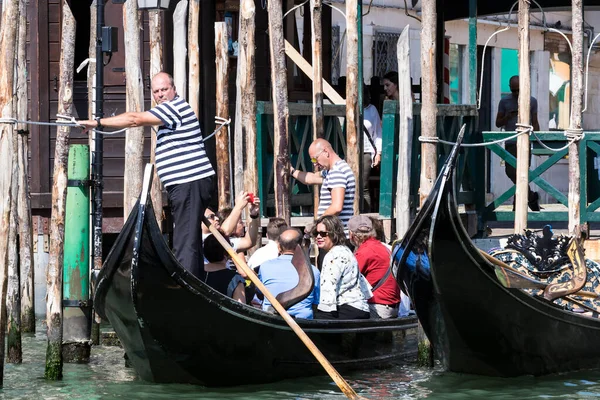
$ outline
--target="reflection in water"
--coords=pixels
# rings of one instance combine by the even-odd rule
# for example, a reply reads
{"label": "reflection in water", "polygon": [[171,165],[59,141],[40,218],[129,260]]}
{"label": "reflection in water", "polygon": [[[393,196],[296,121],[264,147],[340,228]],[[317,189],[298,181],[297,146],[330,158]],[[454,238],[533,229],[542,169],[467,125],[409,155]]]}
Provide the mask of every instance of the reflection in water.
{"label": "reflection in water", "polygon": [[[43,379],[46,338],[42,333],[24,338],[24,363],[20,365],[6,364],[4,386],[0,393],[0,399],[175,399],[234,399],[238,400],[277,399],[331,399],[340,400],[345,398],[336,386],[326,377],[291,380],[273,384],[217,389],[210,389],[189,385],[162,385],[145,383],[137,379],[133,370],[124,367],[123,350],[117,347],[93,347],[90,365],[65,364],[64,380],[59,382],[48,382]],[[492,378],[460,374],[446,373],[436,369],[431,370],[418,368],[411,360],[408,364],[385,370],[380,370],[344,375],[360,395],[374,400],[411,399],[587,399],[600,397],[600,371],[588,371],[544,377]],[[37,331],[42,332],[43,328],[40,324]],[[233,372],[230,379],[236,380]]]}

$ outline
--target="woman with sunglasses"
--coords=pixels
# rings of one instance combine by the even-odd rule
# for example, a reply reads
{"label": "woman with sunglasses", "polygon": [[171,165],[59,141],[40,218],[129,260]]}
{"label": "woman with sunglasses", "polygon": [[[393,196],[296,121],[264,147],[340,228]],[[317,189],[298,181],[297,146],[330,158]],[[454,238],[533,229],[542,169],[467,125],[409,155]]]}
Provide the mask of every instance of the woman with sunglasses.
{"label": "woman with sunglasses", "polygon": [[315,317],[317,319],[368,319],[370,315],[367,301],[372,295],[369,284],[359,271],[358,263],[352,252],[347,246],[347,241],[342,223],[339,218],[332,216],[321,216],[316,222],[312,230],[318,248],[327,252],[323,260],[320,281],[320,298]]}

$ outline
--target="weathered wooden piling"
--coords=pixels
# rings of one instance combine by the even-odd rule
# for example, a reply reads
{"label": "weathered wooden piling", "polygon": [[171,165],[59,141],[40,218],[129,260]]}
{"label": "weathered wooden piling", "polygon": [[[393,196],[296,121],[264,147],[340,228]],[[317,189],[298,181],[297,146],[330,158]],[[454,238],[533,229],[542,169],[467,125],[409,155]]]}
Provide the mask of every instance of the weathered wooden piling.
{"label": "weathered wooden piling", "polygon": [[188,102],[191,106],[197,116],[200,117],[200,111],[199,107],[200,97],[200,67],[199,38],[198,34],[199,30],[200,10],[200,0],[189,0],[188,27],[188,41],[187,45],[188,51]]}
{"label": "weathered wooden piling", "polygon": [[[519,124],[528,125],[531,123],[531,115],[530,108],[531,102],[530,57],[529,53],[530,49],[530,30],[529,26],[530,20],[530,0],[519,0],[518,19],[519,55],[519,75],[520,79],[518,103],[518,118]],[[517,137],[517,156],[515,204],[515,213],[514,232],[521,234],[527,227],[529,180],[528,182],[530,148],[529,135],[524,134]]]}
{"label": "weathered wooden piling", "polygon": [[360,170],[360,160],[361,156],[359,146],[359,134],[362,135],[362,130],[360,126],[360,119],[358,99],[358,93],[359,79],[363,78],[358,76],[358,29],[357,0],[346,0],[346,42],[347,46],[346,97],[346,160],[353,172],[357,180],[356,185],[357,191],[354,200],[354,213],[358,214],[360,210],[360,192],[358,194]]}
{"label": "weathered wooden piling", "polygon": [[[123,20],[125,48],[126,95],[126,112],[144,112],[144,94],[142,73],[140,63],[140,43],[141,38],[140,34],[141,26],[137,2],[128,0],[123,6]],[[124,218],[127,219],[132,208],[135,204],[141,191],[143,174],[143,157],[144,127],[128,128],[125,138],[124,202]]]}
{"label": "weathered wooden piling", "polygon": [[[215,46],[216,86],[216,115],[225,120],[229,119],[229,98],[228,94],[229,66],[227,26],[225,22],[216,22],[214,26],[215,32]],[[229,141],[228,129],[224,128],[217,132],[216,137],[217,180],[218,192],[218,207],[221,209],[231,206],[231,194],[230,185],[231,181],[230,172]]]}
{"label": "weathered wooden piling", "polygon": [[[148,12],[149,18],[149,36],[150,58],[150,77],[153,77],[163,70],[162,26],[161,12],[158,10],[151,10]],[[155,217],[160,228],[162,228],[162,223],[164,218],[162,192],[162,185],[156,171],[158,170],[154,167],[154,174],[151,191],[151,196]],[[151,163],[155,164],[155,152],[157,140],[156,131],[153,127],[151,130]],[[152,106],[156,105],[152,95]]]}
{"label": "weathered wooden piling", "polygon": [[[437,51],[436,44],[437,25],[436,4],[436,0],[423,0],[422,7],[421,54],[422,92],[421,131],[421,135],[425,137],[436,137],[437,133],[437,95],[438,89],[437,85],[436,68]],[[421,147],[422,151],[421,166],[420,187],[419,191],[420,197],[420,204],[423,204],[430,192],[437,175],[437,147],[436,143],[422,142]]]}
{"label": "weathered wooden piling", "polygon": [[[421,58],[422,88],[421,135],[425,137],[437,137],[437,91],[436,62],[438,49],[436,48],[437,28],[436,0],[422,0]],[[421,206],[430,193],[437,175],[437,143],[422,142],[421,147],[421,170],[419,195]],[[419,324],[418,333],[418,361],[422,366],[433,366],[433,354],[432,347],[421,326]]]}
{"label": "weathered wooden piling", "polygon": [[[8,244],[9,248],[8,255],[8,275],[7,298],[7,352],[6,361],[9,363],[22,363],[20,303],[20,291],[17,238],[18,228],[17,203],[18,197],[18,161],[17,130],[13,128],[13,150],[11,153],[12,163],[11,204],[10,210]],[[17,84],[18,79],[15,79],[15,85],[14,92],[17,93]]]}
{"label": "weathered wooden piling", "polygon": [[187,32],[187,18],[188,0],[181,0],[176,6],[173,15],[173,76],[177,92],[182,98],[187,98],[187,86],[186,82],[187,48],[186,44]]}
{"label": "weathered wooden piling", "polygon": [[[18,198],[17,205],[19,233],[19,254],[21,317],[21,332],[35,332],[34,283],[33,249],[32,221],[28,172],[28,142],[27,137],[29,130],[26,124],[17,125],[19,135],[17,135],[18,167]],[[24,121],[28,119],[27,105],[28,101],[28,87],[26,61],[27,24],[27,0],[19,0],[19,21],[17,63],[17,111],[18,119]]]}
{"label": "weathered wooden piling", "polygon": [[[319,138],[323,137],[324,131],[323,91],[322,60],[322,0],[310,0],[311,18],[312,22],[311,26],[312,58],[313,74],[312,78],[313,110],[313,115],[312,119],[313,123],[313,141]],[[313,214],[316,220],[318,214],[319,194],[318,185],[313,185]]]}
{"label": "weathered wooden piling", "polygon": [[402,238],[407,231],[410,225],[410,180],[411,158],[413,127],[413,110],[411,84],[409,33],[409,26],[407,25],[403,30],[397,44],[398,75],[399,105],[399,137],[398,168],[396,198],[396,238]]}
{"label": "weathered wooden piling", "polygon": [[[71,128],[67,126],[57,127],[53,176],[52,197],[52,209],[50,229],[50,240],[49,261],[47,273],[47,304],[46,311],[48,346],[47,344],[45,374],[46,379],[54,380],[61,379],[63,362],[62,353],[62,341],[63,337],[62,326],[63,321],[62,298],[62,289],[63,279],[65,210],[67,189],[67,167],[69,134]],[[64,115],[71,115],[73,99],[73,82],[76,23],[67,0],[63,0],[62,9],[61,49],[60,64],[60,74],[58,102],[58,113]]]}
{"label": "weathered wooden piling", "polygon": [[282,5],[280,0],[269,0],[268,5],[268,16],[270,51],[271,67],[271,78],[274,119],[274,180],[275,202],[275,214],[283,218],[290,224],[290,201],[289,155],[288,144],[289,138],[288,127],[289,113],[288,106],[287,77],[283,25]]}
{"label": "weathered wooden piling", "polygon": [[69,147],[67,172],[68,184],[66,199],[64,248],[63,279],[63,340],[62,351],[63,361],[69,363],[85,363],[89,362],[91,347],[91,328],[92,312],[90,300],[90,253],[89,248],[90,226],[90,188],[87,182],[90,175],[90,155],[88,146],[75,144]]}
{"label": "weathered wooden piling", "polygon": [[[583,81],[583,4],[582,0],[572,0],[572,25],[573,31],[572,56],[571,69],[572,67],[571,84],[572,92],[570,122],[569,129],[572,135],[577,135],[581,132],[582,124],[582,101],[584,92]],[[580,225],[581,221],[580,210],[581,203],[580,182],[580,164],[579,141],[575,141],[569,147],[569,193],[568,197],[569,215],[569,233],[573,235],[579,235],[582,230],[587,230]]]}
{"label": "weathered wooden piling", "polygon": [[[96,109],[96,63],[91,60],[96,60],[97,30],[97,1],[93,0],[90,9],[90,39],[88,52],[90,60],[87,71],[87,80],[88,102],[88,116],[92,120]],[[101,320],[94,310],[93,317],[91,335],[91,339],[92,345],[100,345],[100,324]],[[90,149],[96,149],[95,142],[96,133],[93,130],[89,136],[89,143]],[[94,254],[94,269],[101,268],[102,254],[98,255]],[[96,251],[101,246],[95,246]]]}
{"label": "weathered wooden piling", "polygon": [[241,0],[240,9],[240,29],[238,55],[238,73],[239,86],[241,95],[237,98],[240,106],[242,136],[246,142],[245,151],[245,162],[244,187],[248,192],[254,193],[258,193],[258,172],[256,150],[256,138],[257,134],[256,127],[256,80],[255,57],[255,16],[256,12],[255,5],[253,0]]}

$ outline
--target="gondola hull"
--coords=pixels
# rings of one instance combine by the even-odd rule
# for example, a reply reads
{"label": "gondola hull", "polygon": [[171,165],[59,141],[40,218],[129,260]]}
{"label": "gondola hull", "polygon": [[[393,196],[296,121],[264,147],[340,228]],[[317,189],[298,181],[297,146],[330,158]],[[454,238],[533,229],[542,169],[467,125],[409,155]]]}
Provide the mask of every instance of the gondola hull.
{"label": "gondola hull", "polygon": [[[433,344],[435,353],[448,371],[497,376],[537,375],[600,367],[600,320],[566,311],[543,298],[533,297],[518,289],[506,289],[496,278],[493,267],[480,253],[469,237],[462,224],[457,208],[453,175],[453,163],[446,172],[448,180],[439,178],[432,193],[401,244],[395,248],[393,266],[398,282],[412,298],[419,318],[429,339]],[[421,263],[414,263],[415,258],[421,259]]]}
{"label": "gondola hull", "polygon": [[[114,328],[134,368],[143,380],[154,382],[201,384],[207,386],[231,386],[244,384],[272,382],[283,379],[326,374],[323,369],[282,318],[236,302],[222,295],[189,274],[177,263],[162,237],[150,207],[146,211],[136,206],[107,259],[97,282],[95,304],[99,313],[109,321]],[[388,366],[415,352],[414,342],[407,341],[406,332],[416,327],[415,317],[389,320],[335,321],[299,320],[299,324],[334,366],[341,371]],[[132,263],[133,254],[140,256]]]}

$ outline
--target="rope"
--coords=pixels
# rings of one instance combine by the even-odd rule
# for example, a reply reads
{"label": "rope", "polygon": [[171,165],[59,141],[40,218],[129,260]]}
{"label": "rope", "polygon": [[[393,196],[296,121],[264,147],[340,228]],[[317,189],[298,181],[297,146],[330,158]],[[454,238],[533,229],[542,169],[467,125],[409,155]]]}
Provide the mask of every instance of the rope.
{"label": "rope", "polygon": [[[467,144],[463,143],[459,146],[468,148],[475,147],[485,147],[506,142],[514,139],[523,134],[531,134],[541,146],[550,151],[557,152],[563,151],[576,141],[582,140],[585,136],[584,130],[580,128],[572,129],[570,128],[564,131],[564,135],[570,141],[566,145],[560,148],[553,148],[546,145],[533,130],[533,126],[524,124],[517,124],[516,133],[506,138],[488,142]],[[454,142],[446,141],[434,136],[434,137],[419,136],[418,140],[423,143],[440,143],[453,146],[457,143]],[[464,130],[465,125],[463,125]]]}
{"label": "rope", "polygon": [[26,124],[30,125],[53,126],[60,126],[77,127],[81,126],[78,123],[69,121],[69,122],[64,121],[50,122],[42,122],[26,120],[19,120],[15,118],[0,118],[0,124]]}

